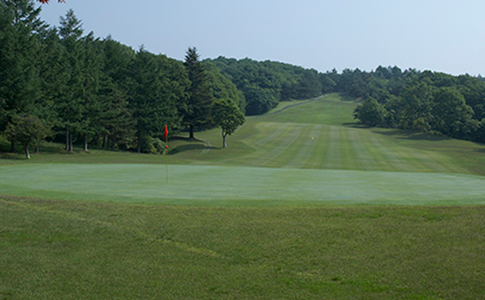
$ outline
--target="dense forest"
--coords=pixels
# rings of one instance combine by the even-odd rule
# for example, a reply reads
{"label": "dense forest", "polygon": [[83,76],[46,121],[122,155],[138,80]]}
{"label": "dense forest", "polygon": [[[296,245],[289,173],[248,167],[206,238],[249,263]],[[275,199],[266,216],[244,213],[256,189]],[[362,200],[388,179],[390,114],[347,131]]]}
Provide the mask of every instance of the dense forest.
{"label": "dense forest", "polygon": [[184,62],[151,53],[142,48],[135,50],[114,40],[109,36],[104,39],[96,38],[92,32],[85,34],[80,21],[71,10],[61,17],[59,26],[49,26],[39,18],[40,9],[30,0],[0,0],[0,130],[12,143],[13,150],[17,144],[27,145],[44,138],[66,144],[66,150],[72,151],[73,144],[83,145],[86,151],[89,144],[110,149],[131,149],[140,152],[162,152],[165,146],[159,138],[165,125],[170,128],[170,135],[186,130],[194,139],[194,131],[215,126],[210,117],[211,104],[219,99],[232,99],[243,111],[245,107],[244,96],[231,81],[226,78],[213,66],[201,62],[195,48],[189,48]]}
{"label": "dense forest", "polygon": [[164,144],[160,137],[166,124],[170,129],[170,134],[186,133],[190,138],[195,138],[194,132],[218,126],[222,122],[218,113],[217,121],[210,114],[215,103],[233,103],[246,115],[264,114],[281,101],[307,99],[329,92],[341,92],[363,100],[355,111],[355,117],[366,125],[430,132],[481,142],[485,142],[485,84],[482,79],[466,75],[455,76],[427,71],[423,72],[411,69],[403,71],[397,67],[380,67],[370,72],[346,69],[339,73],[335,70],[324,73],[287,64],[269,61],[258,62],[248,58],[239,60],[222,57],[200,61],[196,48],[189,48],[184,61],[179,61],[160,54],[154,54],[141,47],[135,50],[109,37],[102,39],[95,37],[92,32],[85,34],[80,21],[71,10],[61,17],[59,26],[50,26],[39,18],[40,8],[30,0],[0,0],[0,132],[12,142],[12,151],[18,143],[26,147],[44,139],[64,143],[67,151],[72,151],[73,143],[82,146],[87,150],[89,145],[109,149],[121,149],[152,153],[164,151]]}
{"label": "dense forest", "polygon": [[18,143],[25,147],[45,138],[52,141],[65,143],[67,151],[72,151],[73,144],[83,145],[86,151],[89,145],[111,149],[131,149],[140,152],[162,152],[165,146],[159,137],[166,124],[170,129],[170,135],[185,132],[193,139],[196,131],[218,126],[223,121],[215,122],[211,116],[211,108],[218,100],[229,99],[236,104],[240,111],[249,114],[263,114],[280,101],[292,98],[303,99],[321,94],[319,75],[316,71],[279,63],[244,60],[236,63],[243,69],[243,75],[223,67],[224,58],[201,62],[195,48],[189,48],[185,61],[179,61],[160,54],[156,55],[142,48],[135,50],[114,40],[109,36],[103,39],[95,37],[93,32],[85,34],[80,21],[71,10],[61,17],[59,26],[50,26],[39,18],[40,9],[31,0],[0,0],[0,130],[12,143],[12,151]]}
{"label": "dense forest", "polygon": [[316,70],[304,68],[282,63],[269,61],[259,62],[247,58],[242,60],[230,59],[220,57],[216,59],[204,61],[216,66],[224,76],[233,82],[237,87],[243,93],[247,103],[245,110],[247,115],[256,115],[263,114],[273,108],[281,101],[285,101],[293,99],[308,99],[320,95],[324,93],[333,91],[335,84],[330,80],[326,74],[318,73]]}
{"label": "dense forest", "polygon": [[408,130],[438,134],[460,139],[466,139],[478,142],[485,142],[485,83],[481,77],[476,78],[468,75],[455,76],[428,71],[420,72],[413,70],[401,71],[398,67],[390,68],[378,67],[374,72],[368,73],[357,71],[348,71],[339,76],[339,80],[345,82],[346,87],[339,83],[336,87],[356,97],[363,97],[363,102],[355,109],[354,116],[364,124],[373,127],[398,128]]}

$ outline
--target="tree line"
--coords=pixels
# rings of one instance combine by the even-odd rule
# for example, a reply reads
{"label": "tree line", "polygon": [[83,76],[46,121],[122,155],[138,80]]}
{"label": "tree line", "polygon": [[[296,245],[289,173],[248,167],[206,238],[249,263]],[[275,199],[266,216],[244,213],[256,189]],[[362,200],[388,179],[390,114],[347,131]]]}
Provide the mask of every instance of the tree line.
{"label": "tree line", "polygon": [[260,62],[247,58],[239,60],[222,57],[215,59],[209,59],[204,61],[216,66],[225,77],[235,84],[238,89],[242,92],[246,101],[245,111],[247,115],[258,115],[263,114],[275,107],[280,101],[309,99],[334,90],[335,82],[329,78],[328,74],[320,73],[313,69],[306,69],[296,66],[279,62],[267,61]]}
{"label": "tree line", "polygon": [[378,67],[375,71],[368,73],[357,71],[343,72],[339,79],[346,82],[337,84],[337,86],[346,85],[349,93],[356,97],[361,96],[364,101],[354,110],[354,117],[366,125],[373,127],[397,128],[419,132],[428,132],[460,139],[465,139],[477,142],[485,142],[485,83],[481,77],[474,77],[467,75],[454,76],[442,73],[427,71],[421,72],[411,69],[403,72],[397,67],[390,68]]}
{"label": "tree line", "polygon": [[136,51],[108,37],[104,39],[96,38],[92,32],[85,34],[81,22],[70,9],[61,19],[59,26],[50,26],[39,18],[40,8],[36,8],[32,0],[0,0],[0,129],[12,143],[12,151],[18,142],[26,147],[47,137],[52,141],[65,143],[67,151],[71,151],[76,143],[88,150],[88,144],[110,149],[129,149],[140,152],[160,152],[166,147],[159,137],[166,124],[172,133],[187,131],[190,138],[194,138],[194,131],[221,125],[221,109],[217,109],[219,124],[211,116],[214,104],[223,98],[232,108],[226,112],[238,113],[239,126],[244,120],[239,117],[245,109],[245,100],[243,95],[230,80],[221,75],[217,68],[201,61],[195,48],[189,48],[184,62],[151,53],[142,47]]}

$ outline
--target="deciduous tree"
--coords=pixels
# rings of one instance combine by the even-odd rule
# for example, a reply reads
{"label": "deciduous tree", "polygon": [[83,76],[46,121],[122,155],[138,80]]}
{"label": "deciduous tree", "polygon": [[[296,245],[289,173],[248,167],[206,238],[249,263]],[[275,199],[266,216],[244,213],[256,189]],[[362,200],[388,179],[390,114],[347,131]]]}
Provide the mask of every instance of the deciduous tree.
{"label": "deciduous tree", "polygon": [[12,122],[8,124],[6,134],[9,140],[13,143],[18,142],[22,144],[25,154],[27,159],[30,159],[29,145],[35,142],[38,142],[46,137],[48,133],[48,129],[44,123],[38,118],[32,115],[26,114],[22,115],[16,115],[13,117]]}
{"label": "deciduous tree", "polygon": [[245,122],[244,115],[240,111],[237,105],[232,99],[228,98],[223,98],[215,101],[212,105],[212,117],[216,126],[220,127],[222,131],[223,147],[227,147],[226,139],[227,135],[230,135],[235,132],[235,130]]}

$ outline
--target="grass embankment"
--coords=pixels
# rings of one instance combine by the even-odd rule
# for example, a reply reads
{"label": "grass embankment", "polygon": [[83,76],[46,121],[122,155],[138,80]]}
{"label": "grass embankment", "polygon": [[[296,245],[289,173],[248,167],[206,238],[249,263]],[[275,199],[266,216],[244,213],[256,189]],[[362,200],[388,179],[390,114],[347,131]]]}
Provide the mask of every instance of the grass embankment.
{"label": "grass embankment", "polygon": [[66,201],[43,201],[2,197],[0,203],[0,299],[286,299],[481,299],[485,288],[485,237],[485,207],[411,207],[391,206],[288,208],[210,208],[100,204]]}

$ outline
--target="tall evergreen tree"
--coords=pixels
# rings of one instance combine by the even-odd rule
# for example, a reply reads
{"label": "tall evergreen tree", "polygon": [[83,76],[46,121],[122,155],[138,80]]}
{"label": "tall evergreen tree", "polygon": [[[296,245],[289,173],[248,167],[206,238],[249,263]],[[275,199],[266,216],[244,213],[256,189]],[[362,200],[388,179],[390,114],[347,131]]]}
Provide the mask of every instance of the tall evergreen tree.
{"label": "tall evergreen tree", "polygon": [[61,93],[62,96],[57,99],[56,107],[59,115],[62,121],[62,126],[65,130],[66,136],[66,150],[72,152],[73,138],[74,134],[79,133],[81,125],[82,116],[84,108],[83,89],[83,76],[82,72],[83,66],[83,47],[80,41],[83,31],[81,21],[75,16],[74,11],[71,9],[67,12],[65,17],[61,17],[59,32],[61,39],[61,43],[64,47],[63,64],[67,70],[66,78],[67,80]]}
{"label": "tall evergreen tree", "polygon": [[79,132],[83,135],[84,143],[83,151],[88,151],[88,141],[97,133],[101,131],[99,120],[103,118],[104,107],[106,104],[100,101],[97,96],[101,73],[101,53],[102,49],[99,40],[95,40],[93,32],[82,38],[83,49],[82,74],[82,81],[83,95],[82,93],[83,105],[82,118],[80,125]]}
{"label": "tall evergreen tree", "polygon": [[209,86],[207,80],[207,76],[205,68],[203,64],[199,59],[199,55],[196,48],[194,47],[187,50],[184,65],[187,71],[188,77],[190,81],[190,86],[188,90],[188,98],[183,108],[182,115],[183,123],[189,130],[189,138],[194,139],[194,132],[196,128],[204,128],[210,126],[210,111],[213,100],[211,96]]}
{"label": "tall evergreen tree", "polygon": [[[33,1],[27,0],[0,0],[0,130],[5,129],[6,124],[10,122],[15,115],[23,113],[31,113],[35,111],[36,100],[40,97],[39,70],[37,61],[38,57],[39,38],[38,33],[43,28],[43,23],[39,18],[40,9],[34,7]],[[14,150],[15,143],[12,142],[12,150]]]}
{"label": "tall evergreen tree", "polygon": [[97,133],[103,140],[103,147],[110,149],[117,147],[123,147],[126,149],[131,147],[135,133],[134,121],[131,112],[128,107],[128,94],[127,90],[128,68],[131,61],[134,57],[135,53],[132,49],[117,42],[109,36],[103,42],[103,59],[102,69],[97,97],[98,101],[102,103],[103,110],[101,114],[102,116],[97,123],[102,129]]}
{"label": "tall evergreen tree", "polygon": [[159,60],[161,58],[148,52],[142,47],[137,53],[130,67],[130,83],[129,106],[136,123],[135,127],[137,132],[138,142],[137,150],[139,153],[146,150],[142,148],[144,138],[151,137],[161,132],[165,124],[172,123],[177,112],[175,104],[175,100],[171,92],[169,79],[163,74]]}

